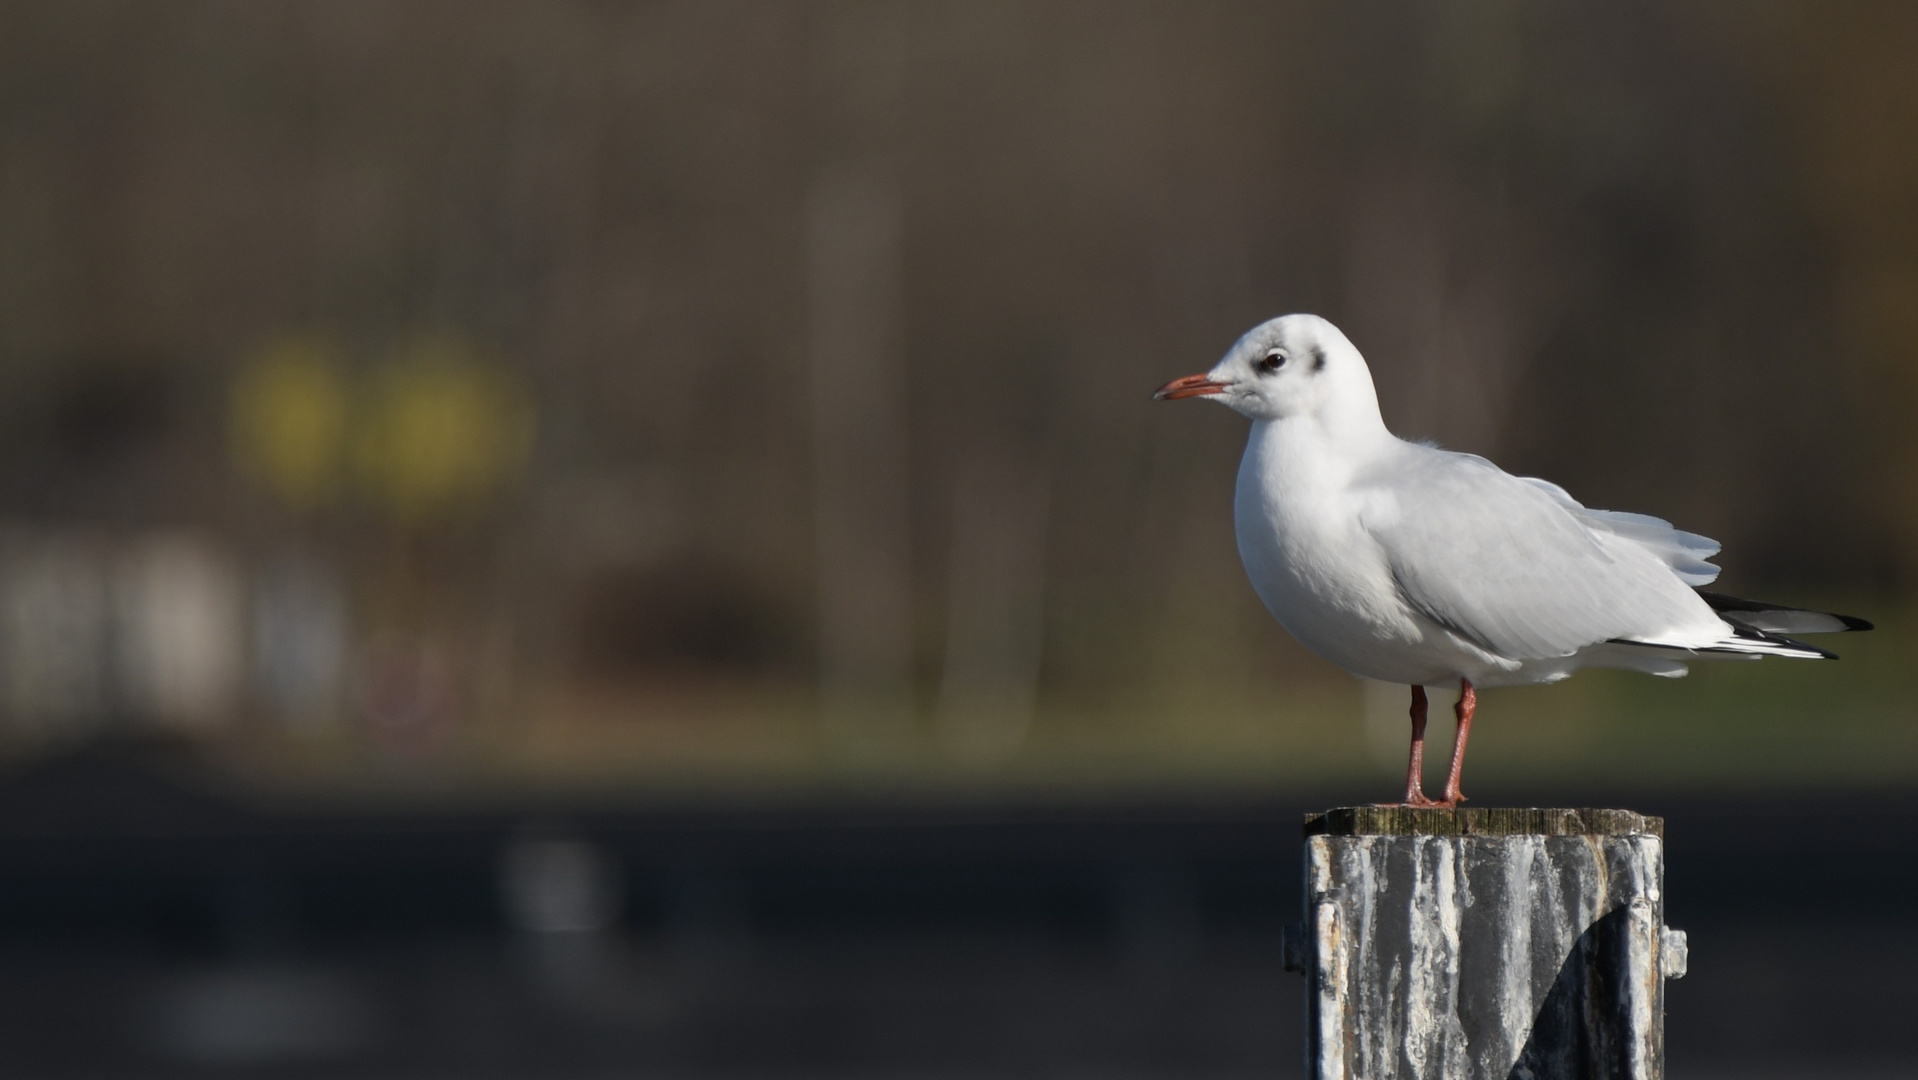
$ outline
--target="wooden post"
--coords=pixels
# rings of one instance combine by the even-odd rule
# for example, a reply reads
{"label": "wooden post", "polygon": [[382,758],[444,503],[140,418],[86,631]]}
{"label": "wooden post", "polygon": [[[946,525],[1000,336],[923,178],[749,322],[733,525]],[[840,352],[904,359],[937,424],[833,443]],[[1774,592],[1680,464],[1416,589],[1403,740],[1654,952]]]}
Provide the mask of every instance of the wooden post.
{"label": "wooden post", "polygon": [[1662,819],[1619,810],[1527,809],[1423,809],[1356,807],[1309,815],[1305,827],[1305,924],[1287,929],[1286,964],[1307,977],[1307,1075],[1317,1080],[1565,1080],[1592,1078],[1661,1079],[1663,1074],[1663,980],[1685,974],[1685,935],[1663,927]]}

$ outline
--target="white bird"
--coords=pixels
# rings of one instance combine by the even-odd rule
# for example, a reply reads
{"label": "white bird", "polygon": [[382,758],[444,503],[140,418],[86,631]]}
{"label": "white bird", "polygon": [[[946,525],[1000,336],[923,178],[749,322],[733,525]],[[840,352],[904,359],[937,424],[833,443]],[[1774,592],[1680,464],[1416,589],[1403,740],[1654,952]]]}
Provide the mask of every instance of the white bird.
{"label": "white bird", "polygon": [[[1254,421],[1237,477],[1234,511],[1237,546],[1254,590],[1277,621],[1309,649],[1358,676],[1411,685],[1412,737],[1403,805],[1451,807],[1459,803],[1462,763],[1478,688],[1555,682],[1589,666],[1628,668],[1669,677],[1685,675],[1691,658],[1835,657],[1783,635],[1871,629],[1860,619],[1744,600],[1698,590],[1720,572],[1707,561],[1721,545],[1648,515],[1589,509],[1547,480],[1512,476],[1484,458],[1399,439],[1383,423],[1370,373],[1361,355],[1341,331],[1321,317],[1299,313],[1267,321],[1243,336],[1209,372],[1171,381],[1154,394],[1155,400],[1207,396]],[[1427,687],[1455,682],[1461,687],[1451,767],[1441,799],[1427,798],[1421,782]]]}

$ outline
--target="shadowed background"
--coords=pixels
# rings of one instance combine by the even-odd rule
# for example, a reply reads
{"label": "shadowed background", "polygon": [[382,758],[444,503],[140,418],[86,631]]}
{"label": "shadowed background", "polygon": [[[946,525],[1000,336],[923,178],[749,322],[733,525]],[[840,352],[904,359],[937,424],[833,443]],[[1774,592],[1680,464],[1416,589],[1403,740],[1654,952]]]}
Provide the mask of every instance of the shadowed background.
{"label": "shadowed background", "polygon": [[[1697,1076],[1911,1068],[1877,1017],[1893,952],[1918,950],[1902,858],[1816,854],[1822,844],[1904,843],[1918,763],[1906,596],[1918,562],[1918,75],[1918,15],[1897,4],[1456,4],[10,3],[0,7],[0,799],[0,944],[11,950],[0,1058],[25,1075],[349,1069],[397,1076],[475,1072],[1286,1074],[1296,1068],[1296,989],[1277,967],[1277,926],[1296,905],[1296,810],[1392,795],[1403,758],[1403,688],[1360,685],[1289,640],[1243,582],[1229,502],[1245,422],[1215,407],[1150,405],[1153,386],[1210,365],[1242,330],[1288,310],[1327,315],[1367,354],[1390,427],[1554,480],[1591,506],[1655,513],[1725,543],[1723,590],[1872,618],[1876,634],[1827,640],[1842,664],[1703,665],[1684,683],[1613,673],[1486,695],[1466,786],[1480,804],[1589,802],[1671,814],[1672,921],[1693,930],[1694,976],[1671,991],[1673,1062]],[[1767,963],[1783,920],[1834,904],[1849,930]],[[1834,890],[1781,885],[1776,863],[1841,867]],[[1853,988],[1820,999],[1788,967]]]}

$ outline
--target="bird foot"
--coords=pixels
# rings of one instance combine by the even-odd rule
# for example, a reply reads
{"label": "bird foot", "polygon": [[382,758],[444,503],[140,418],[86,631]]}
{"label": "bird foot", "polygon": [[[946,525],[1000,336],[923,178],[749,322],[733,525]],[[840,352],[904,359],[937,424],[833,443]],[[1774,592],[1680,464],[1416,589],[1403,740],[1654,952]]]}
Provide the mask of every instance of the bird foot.
{"label": "bird foot", "polygon": [[1396,802],[1377,803],[1372,805],[1381,808],[1451,809],[1456,807],[1456,801],[1436,800],[1426,797],[1422,794],[1410,794],[1404,801]]}

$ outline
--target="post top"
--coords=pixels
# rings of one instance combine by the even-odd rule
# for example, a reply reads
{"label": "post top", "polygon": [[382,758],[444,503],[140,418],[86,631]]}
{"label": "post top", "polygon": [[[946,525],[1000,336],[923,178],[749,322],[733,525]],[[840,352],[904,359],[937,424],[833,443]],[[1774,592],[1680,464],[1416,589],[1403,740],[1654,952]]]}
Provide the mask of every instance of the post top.
{"label": "post top", "polygon": [[1619,809],[1517,808],[1460,808],[1452,809],[1381,806],[1340,807],[1306,815],[1304,835],[1356,836],[1397,835],[1478,836],[1622,836],[1649,835],[1663,838],[1664,819]]}

